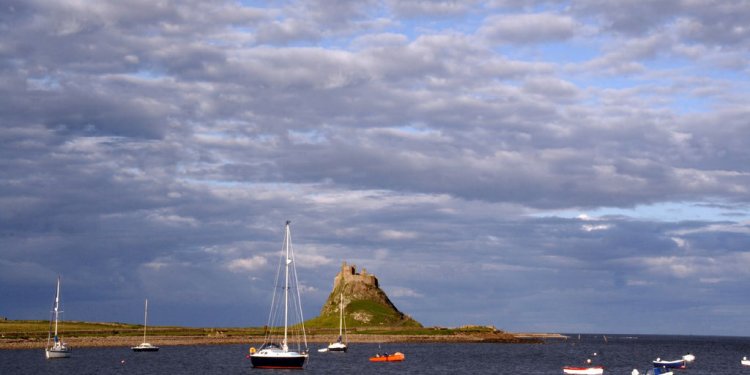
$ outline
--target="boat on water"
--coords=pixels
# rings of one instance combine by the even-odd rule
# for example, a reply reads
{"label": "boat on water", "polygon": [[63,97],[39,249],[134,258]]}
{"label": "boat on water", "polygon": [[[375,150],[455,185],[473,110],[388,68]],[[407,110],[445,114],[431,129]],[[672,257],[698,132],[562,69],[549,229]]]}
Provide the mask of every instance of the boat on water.
{"label": "boat on water", "polygon": [[[673,372],[668,369],[658,368],[652,368],[648,370],[647,370],[645,374],[646,375],[674,375]],[[631,375],[640,375],[640,372],[636,369],[634,369],[631,373]]]}
{"label": "boat on water", "polygon": [[741,361],[741,365],[746,366],[750,366],[750,361],[747,357],[743,357]]}
{"label": "boat on water", "polygon": [[673,360],[662,360],[661,358],[657,358],[653,363],[654,368],[677,369],[682,369],[686,368],[686,363],[685,359]]}
{"label": "boat on water", "polygon": [[[589,357],[586,361],[584,366],[567,366],[563,367],[563,373],[566,374],[591,375],[598,375],[603,374],[604,370],[604,366],[594,366],[591,359]],[[593,353],[593,356],[597,356],[597,353]]]}
{"label": "boat on water", "polygon": [[339,329],[339,333],[337,341],[328,345],[327,351],[334,352],[347,352],[347,346],[345,334],[344,306],[343,301],[343,293],[340,293],[340,299],[339,310],[340,314]]}
{"label": "boat on water", "polygon": [[[263,343],[258,350],[251,346],[249,357],[254,368],[299,369],[303,368],[308,357],[308,351],[302,313],[301,301],[298,286],[296,269],[290,231],[290,221],[286,221],[285,232],[279,265],[271,305],[271,310]],[[296,321],[290,323],[289,318],[290,303],[292,307],[292,312]],[[280,329],[279,321],[283,321],[283,335]],[[278,290],[283,290],[283,296],[277,296]],[[293,342],[294,348],[290,347],[290,337]],[[277,307],[283,303],[283,310]],[[294,294],[290,295],[290,290],[294,290]],[[281,267],[285,269],[281,273]],[[284,280],[280,280],[283,274]],[[283,284],[283,289],[279,287]]]}
{"label": "boat on water", "polygon": [[[52,316],[50,320],[50,328],[48,331],[47,345],[45,349],[45,355],[47,359],[62,358],[69,358],[71,355],[72,349],[66,345],[58,335],[58,327],[60,308],[59,310],[60,302],[60,277],[58,276],[55,296],[53,304]],[[53,324],[54,326],[54,334],[52,328]],[[52,340],[53,344],[50,344],[50,340]]]}
{"label": "boat on water", "polygon": [[601,366],[581,367],[567,366],[563,368],[563,373],[566,374],[589,375],[600,375],[604,373],[604,368]]}
{"label": "boat on water", "polygon": [[369,362],[399,362],[405,360],[405,355],[400,352],[396,352],[392,354],[384,353],[386,354],[377,354],[374,356],[369,358]]}
{"label": "boat on water", "polygon": [[135,352],[154,352],[159,350],[159,347],[153,345],[147,342],[146,343],[147,320],[148,303],[148,299],[145,300],[144,317],[144,329],[143,342],[140,344],[130,348]]}
{"label": "boat on water", "polygon": [[694,362],[696,358],[695,355],[694,355],[690,353],[685,354],[682,358],[686,363],[690,363]]}

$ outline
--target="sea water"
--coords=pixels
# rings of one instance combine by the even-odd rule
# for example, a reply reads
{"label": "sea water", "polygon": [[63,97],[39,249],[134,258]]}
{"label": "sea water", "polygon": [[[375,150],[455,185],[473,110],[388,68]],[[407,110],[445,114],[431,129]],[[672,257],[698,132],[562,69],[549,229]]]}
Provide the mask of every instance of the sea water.
{"label": "sea water", "polygon": [[[108,348],[75,348],[70,359],[45,360],[43,349],[29,350],[0,350],[0,374],[262,374],[276,373],[311,374],[506,374],[562,374],[562,367],[568,365],[583,365],[586,358],[605,367],[605,374],[617,374],[630,375],[634,368],[644,373],[658,356],[666,360],[678,359],[688,353],[696,355],[696,361],[677,373],[686,375],[731,374],[750,374],[750,367],[744,368],[740,364],[741,357],[750,355],[750,338],[690,336],[649,336],[597,335],[582,335],[580,341],[575,334],[567,340],[549,340],[543,344],[462,344],[448,343],[426,344],[389,343],[375,344],[351,344],[347,353],[320,353],[316,351],[325,345],[310,344],[310,359],[303,371],[253,369],[246,355],[250,345],[182,346],[164,346],[156,353],[134,353],[128,347]],[[383,363],[370,363],[368,359],[373,354],[400,351],[406,354],[405,362]]]}

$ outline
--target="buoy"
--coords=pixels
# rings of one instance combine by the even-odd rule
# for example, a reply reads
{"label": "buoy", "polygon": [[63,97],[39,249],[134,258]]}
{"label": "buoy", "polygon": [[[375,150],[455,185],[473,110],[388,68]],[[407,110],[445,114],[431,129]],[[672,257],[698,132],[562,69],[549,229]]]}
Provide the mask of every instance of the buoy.
{"label": "buoy", "polygon": [[123,365],[127,362],[124,360],[125,359],[121,360],[121,364],[123,364]]}
{"label": "buoy", "polygon": [[255,354],[256,353],[256,349],[254,347],[250,347],[249,349],[249,353],[251,354]]}

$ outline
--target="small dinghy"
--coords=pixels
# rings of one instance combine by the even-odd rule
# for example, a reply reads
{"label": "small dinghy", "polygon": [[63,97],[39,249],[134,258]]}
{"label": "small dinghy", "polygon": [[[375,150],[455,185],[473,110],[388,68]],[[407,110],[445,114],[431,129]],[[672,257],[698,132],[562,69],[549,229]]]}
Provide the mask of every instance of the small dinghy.
{"label": "small dinghy", "polygon": [[374,356],[369,358],[370,363],[371,362],[397,362],[404,361],[405,357],[404,353],[399,352],[397,352],[393,354],[384,353],[386,354],[377,354]]}
{"label": "small dinghy", "polygon": [[563,368],[563,373],[566,374],[592,375],[599,375],[603,374],[604,370],[603,366],[583,367],[579,367],[567,366]]}
{"label": "small dinghy", "polygon": [[[603,374],[604,370],[602,366],[592,366],[592,361],[589,357],[586,361],[585,366],[567,366],[563,367],[563,373],[566,374],[594,375],[599,375]],[[594,357],[598,353],[593,353]]]}
{"label": "small dinghy", "polygon": [[744,366],[750,366],[750,361],[747,357],[743,357],[741,361],[741,364]]}

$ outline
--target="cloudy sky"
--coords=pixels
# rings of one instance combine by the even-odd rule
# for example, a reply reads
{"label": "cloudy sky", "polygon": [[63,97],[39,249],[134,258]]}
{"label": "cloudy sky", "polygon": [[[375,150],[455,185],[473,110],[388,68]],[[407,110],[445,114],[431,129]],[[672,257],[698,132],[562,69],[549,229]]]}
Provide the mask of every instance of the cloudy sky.
{"label": "cloudy sky", "polygon": [[707,0],[570,1],[542,0],[203,1],[85,1],[1,0],[0,15],[0,317],[47,319],[57,274],[62,276],[65,319],[139,323],[145,296],[149,298],[151,323],[199,326],[258,326],[266,322],[285,220],[290,220],[306,317],[317,316],[343,260],[373,272],[398,307],[425,325],[493,324],[508,331],[750,335],[750,105],[750,2]]}

